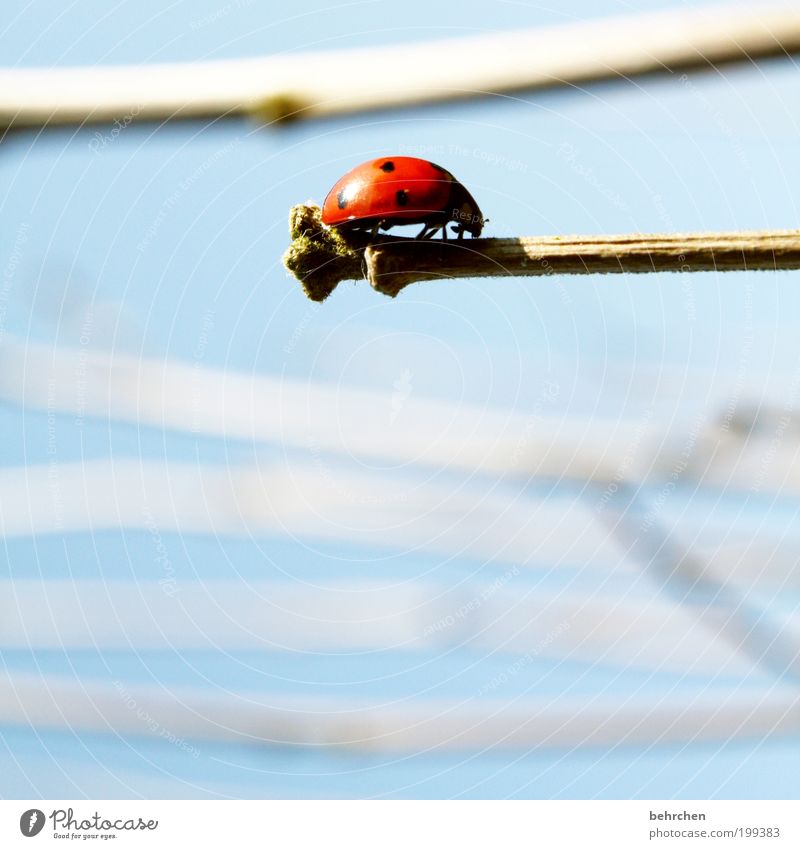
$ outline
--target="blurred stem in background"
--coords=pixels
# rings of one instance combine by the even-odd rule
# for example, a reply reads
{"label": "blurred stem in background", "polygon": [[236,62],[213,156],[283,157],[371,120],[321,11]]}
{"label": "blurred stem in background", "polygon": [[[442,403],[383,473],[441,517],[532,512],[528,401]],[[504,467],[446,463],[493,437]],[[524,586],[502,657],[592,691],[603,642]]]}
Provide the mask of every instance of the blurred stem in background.
{"label": "blurred stem in background", "polygon": [[628,15],[527,30],[421,43],[224,61],[74,68],[10,69],[0,70],[0,129],[108,122],[128,123],[250,115],[263,122],[308,119],[559,86],[568,87],[594,81],[655,72],[667,72],[788,53],[800,49],[800,11],[795,4],[755,2],[743,8],[728,4]]}

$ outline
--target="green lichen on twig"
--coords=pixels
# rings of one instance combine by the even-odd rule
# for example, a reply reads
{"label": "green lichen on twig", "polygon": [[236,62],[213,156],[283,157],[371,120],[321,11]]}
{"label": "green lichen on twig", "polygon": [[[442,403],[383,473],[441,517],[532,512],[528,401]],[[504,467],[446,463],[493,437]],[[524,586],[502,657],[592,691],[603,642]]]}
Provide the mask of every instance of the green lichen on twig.
{"label": "green lichen on twig", "polygon": [[320,208],[312,204],[301,204],[292,208],[289,218],[289,227],[292,243],[283,255],[284,266],[301,282],[306,295],[312,300],[320,302],[326,299],[342,279],[363,279],[363,249],[366,243],[352,238],[346,239],[338,232],[322,225]]}

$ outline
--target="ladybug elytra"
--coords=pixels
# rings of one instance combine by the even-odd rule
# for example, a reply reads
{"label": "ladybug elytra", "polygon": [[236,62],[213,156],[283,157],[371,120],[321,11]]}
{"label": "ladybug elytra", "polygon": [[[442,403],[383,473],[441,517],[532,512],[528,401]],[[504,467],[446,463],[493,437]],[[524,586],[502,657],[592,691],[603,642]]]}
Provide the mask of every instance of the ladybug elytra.
{"label": "ladybug elytra", "polygon": [[335,184],[326,197],[322,209],[322,220],[325,225],[346,231],[366,231],[372,234],[400,225],[422,224],[423,228],[416,238],[430,239],[440,231],[443,239],[447,239],[447,225],[452,221],[456,222],[453,232],[461,239],[466,231],[473,237],[480,236],[485,220],[477,204],[465,187],[447,170],[427,160],[403,156],[386,156],[363,163],[346,174]]}

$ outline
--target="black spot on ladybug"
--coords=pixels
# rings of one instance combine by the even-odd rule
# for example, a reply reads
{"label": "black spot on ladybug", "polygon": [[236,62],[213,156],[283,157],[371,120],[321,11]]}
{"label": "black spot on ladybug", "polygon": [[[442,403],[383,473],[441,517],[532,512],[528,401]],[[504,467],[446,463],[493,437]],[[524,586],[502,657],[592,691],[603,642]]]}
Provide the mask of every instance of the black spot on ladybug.
{"label": "black spot on ladybug", "polygon": [[395,166],[394,162],[389,160],[390,161],[386,161],[380,165],[381,170],[385,172],[391,172],[395,170]]}
{"label": "black spot on ladybug", "polygon": [[345,193],[345,189],[343,189],[338,192],[337,196],[337,200],[338,208],[342,209],[346,208],[347,204],[347,199]]}
{"label": "black spot on ladybug", "polygon": [[409,200],[408,191],[400,189],[396,193],[396,200],[399,206],[403,206],[407,205]]}

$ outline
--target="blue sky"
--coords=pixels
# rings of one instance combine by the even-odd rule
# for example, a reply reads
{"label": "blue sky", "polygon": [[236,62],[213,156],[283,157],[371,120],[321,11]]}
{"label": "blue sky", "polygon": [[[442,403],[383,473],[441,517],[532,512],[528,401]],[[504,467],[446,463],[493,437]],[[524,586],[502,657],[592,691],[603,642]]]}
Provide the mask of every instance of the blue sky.
{"label": "blue sky", "polygon": [[[14,136],[0,149],[1,263],[11,274],[2,332],[16,344],[80,348],[91,315],[89,352],[182,363],[243,374],[392,393],[397,380],[410,382],[414,396],[530,416],[547,380],[560,385],[547,414],[615,422],[653,415],[664,422],[690,422],[699,410],[718,411],[742,386],[783,404],[795,369],[799,298],[796,273],[457,281],[414,287],[394,301],[376,295],[366,284],[344,283],[322,307],[313,307],[281,265],[290,206],[311,198],[320,202],[338,177],[360,161],[390,152],[426,156],[446,166],[470,189],[491,221],[486,235],[791,228],[798,227],[796,65],[774,59],[716,69],[266,129],[245,120],[154,127],[132,125],[112,138],[104,127]],[[141,735],[109,736],[0,727],[0,795],[7,796],[389,796],[684,797],[797,795],[788,765],[796,762],[798,738],[561,751],[410,756],[399,760],[199,743],[200,757]],[[204,60],[407,42],[693,4],[654,2],[466,3],[305,3],[287,14],[254,0],[178,2],[6,2],[0,25],[0,51],[5,67]],[[191,681],[213,693],[230,689],[327,694],[332,686],[359,698],[366,691],[391,699],[472,694],[506,662],[471,648],[420,657],[391,652],[377,658],[212,651],[96,651],[4,651],[7,670],[77,677],[77,681],[146,680],[168,688]],[[486,580],[485,564],[471,559],[291,538],[232,538],[164,533],[179,580],[421,580],[432,575],[444,584]],[[3,403],[0,462],[6,468],[49,463],[54,427],[60,463],[118,459],[229,465],[310,453],[98,418],[83,421]],[[125,529],[6,540],[2,578],[159,580],[151,533]],[[715,687],[714,680],[541,659],[531,680],[517,679],[515,694],[567,696],[578,679],[592,693],[693,693]],[[687,486],[673,495],[668,508],[677,516],[723,510],[789,535],[797,504],[740,503],[723,491],[707,498]],[[555,578],[545,565],[514,580],[520,594],[544,585],[609,593],[579,574]],[[532,479],[511,500],[540,490]],[[570,502],[576,493],[562,487],[552,496]]]}

